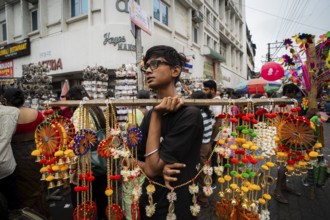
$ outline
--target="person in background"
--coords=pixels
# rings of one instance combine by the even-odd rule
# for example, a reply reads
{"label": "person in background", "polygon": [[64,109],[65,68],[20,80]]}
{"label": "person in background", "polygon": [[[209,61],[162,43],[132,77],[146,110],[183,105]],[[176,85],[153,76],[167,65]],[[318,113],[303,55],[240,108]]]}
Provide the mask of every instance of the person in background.
{"label": "person in background", "polygon": [[[164,174],[170,175],[171,169],[164,169],[166,164],[171,164],[180,163],[184,166],[176,172],[174,177],[176,180],[171,187],[178,186],[191,180],[196,176],[197,172],[196,167],[199,163],[200,159],[200,151],[203,135],[203,121],[199,108],[192,106],[183,106],[183,99],[179,98],[175,87],[186,61],[185,55],[178,53],[174,48],[167,46],[161,45],[150,48],[146,53],[143,69],[149,88],[153,89],[157,94],[158,98],[162,99],[161,103],[154,107],[144,118],[140,127],[142,134],[142,141],[138,148],[138,164],[146,175],[154,181],[164,185]],[[141,219],[149,219],[166,220],[170,204],[167,196],[170,191],[166,188],[154,183],[156,189],[152,196],[155,204],[155,213],[150,217],[146,217],[151,214],[145,210],[149,204],[148,195],[146,191],[149,181],[145,181],[142,188],[142,194],[139,200]],[[188,184],[175,188],[176,197],[174,213],[177,219],[186,219],[184,220],[196,219],[191,215],[190,206],[192,202],[192,195],[189,193]]]}
{"label": "person in background", "polygon": [[[98,218],[100,220],[106,219],[106,207],[108,202],[106,196],[104,192],[107,186],[106,164],[101,162],[103,159],[98,157],[97,152],[97,146],[90,150],[92,151],[92,170],[96,179],[92,182],[93,192],[93,199],[96,201]],[[89,109],[89,128],[97,133],[99,141],[105,137],[105,117],[100,107],[96,106],[90,106]],[[66,96],[66,100],[83,100],[84,97],[91,99],[84,87],[80,85],[71,87]],[[75,167],[72,167],[71,170],[71,200],[73,207],[77,207],[77,196],[74,187],[77,183],[77,179]],[[81,109],[80,107],[76,107],[72,109],[73,112],[72,121],[77,131],[84,128],[81,124],[80,115]]]}
{"label": "person in background", "polygon": [[[293,194],[297,196],[301,196],[301,193],[287,186],[287,179],[285,173],[287,170],[285,166],[283,166],[278,168],[278,173],[276,187],[274,190],[274,199],[281,203],[287,204],[288,202],[287,198],[283,195],[283,191]],[[289,98],[294,99],[295,95],[299,90],[294,84],[288,84],[283,87],[283,96],[280,98]],[[286,105],[285,108],[285,112],[290,112],[291,108],[293,108],[294,107],[290,105]]]}
{"label": "person in background", "polygon": [[[125,127],[128,132],[130,128],[139,127],[140,127],[141,124],[143,119],[147,113],[148,111],[146,107],[147,106],[140,106],[128,112],[128,119],[125,126]],[[129,181],[127,182],[123,182],[122,186],[123,192],[123,200],[122,207],[126,215],[126,219],[132,219],[131,207],[133,199],[132,198],[133,185],[133,181]],[[137,99],[149,99],[150,97],[150,92],[146,90],[139,90],[138,94],[137,95]],[[139,180],[140,185],[141,187],[144,182],[145,178],[144,174],[140,175]],[[136,124],[133,123],[133,117],[135,114],[135,120]],[[135,110],[134,114],[131,112]]]}
{"label": "person in background", "polygon": [[[221,119],[217,117],[219,114],[223,113],[222,110],[223,112],[222,106],[218,105],[212,105],[209,107],[213,115],[212,117],[214,120],[213,119],[212,137],[211,135],[212,151],[219,138],[219,133],[220,135],[219,129],[222,125],[221,123]],[[203,91],[205,95],[206,93],[207,98],[213,98],[211,99],[221,100],[220,96],[216,96],[217,90],[217,85],[215,81],[213,80],[208,80],[203,82]],[[211,162],[212,166],[216,166],[217,164],[217,155],[213,154]],[[213,184],[216,184],[217,177],[215,173],[212,174]]]}
{"label": "person in background", "polygon": [[41,177],[40,169],[41,165],[35,162],[35,158],[31,154],[36,148],[34,137],[35,131],[37,127],[44,119],[42,113],[34,109],[23,107],[25,100],[23,91],[21,89],[12,87],[6,87],[4,93],[4,97],[7,101],[7,105],[18,108],[19,114],[16,130],[12,139],[12,147],[15,159],[17,163],[16,170],[16,190],[20,207],[21,208],[28,207],[48,218],[50,215],[47,201],[46,200],[46,195],[44,182],[40,181]]}
{"label": "person in background", "polygon": [[17,122],[19,115],[19,110],[14,107],[4,106],[6,100],[1,100],[0,107],[0,156],[0,193],[1,197],[0,210],[0,219],[8,219],[9,211],[19,209],[19,205],[18,200],[16,188],[16,177],[15,172],[16,162],[13,153],[12,149],[11,144],[12,137],[16,129]]}
{"label": "person in background", "polygon": [[[200,152],[200,166],[202,167],[204,166],[206,161],[208,161],[211,153],[212,143],[211,145],[212,125],[212,113],[208,106],[198,106],[200,109],[201,114],[203,118],[203,123],[204,127],[203,134],[203,138],[201,147]],[[209,197],[204,194],[203,190],[200,190],[197,199],[202,208],[204,207],[208,207],[209,205]],[[206,99],[206,95],[201,91],[194,91],[191,96],[191,98],[196,99]],[[205,174],[202,172],[198,177],[197,179],[198,183],[200,189],[202,189],[205,184],[204,181]]]}

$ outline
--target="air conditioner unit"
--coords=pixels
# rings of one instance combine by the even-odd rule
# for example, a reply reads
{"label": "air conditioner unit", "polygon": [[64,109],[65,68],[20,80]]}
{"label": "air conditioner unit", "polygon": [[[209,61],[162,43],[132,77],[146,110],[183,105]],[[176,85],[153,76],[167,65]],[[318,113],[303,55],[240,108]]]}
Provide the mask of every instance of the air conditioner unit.
{"label": "air conditioner unit", "polygon": [[192,12],[192,19],[195,23],[199,23],[203,22],[203,16],[202,12],[194,10]]}

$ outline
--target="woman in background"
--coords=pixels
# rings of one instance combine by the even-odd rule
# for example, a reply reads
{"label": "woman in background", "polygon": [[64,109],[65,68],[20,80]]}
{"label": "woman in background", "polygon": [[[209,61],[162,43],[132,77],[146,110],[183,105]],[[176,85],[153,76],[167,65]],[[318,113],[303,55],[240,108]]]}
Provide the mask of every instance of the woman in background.
{"label": "woman in background", "polygon": [[23,91],[17,88],[11,87],[5,88],[4,97],[7,101],[7,105],[15,107],[19,109],[18,123],[12,141],[12,147],[14,156],[17,164],[15,172],[16,172],[16,185],[18,200],[20,208],[28,207],[38,212],[48,218],[50,216],[48,206],[46,199],[45,185],[40,181],[41,177],[41,173],[39,172],[41,165],[35,162],[35,158],[31,156],[31,152],[36,149],[34,134],[37,127],[44,119],[42,113],[34,109],[23,107],[25,100]]}

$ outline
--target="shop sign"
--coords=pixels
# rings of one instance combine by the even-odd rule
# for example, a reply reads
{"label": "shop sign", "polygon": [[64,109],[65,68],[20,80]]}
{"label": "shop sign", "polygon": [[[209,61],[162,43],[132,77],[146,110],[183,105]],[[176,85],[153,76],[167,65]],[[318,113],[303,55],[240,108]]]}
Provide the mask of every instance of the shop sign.
{"label": "shop sign", "polygon": [[44,65],[45,65],[49,66],[50,70],[51,70],[55,71],[61,69],[62,71],[63,67],[62,62],[60,57],[59,59],[55,60],[57,59],[46,60],[44,61],[40,61],[39,64]]}
{"label": "shop sign", "polygon": [[151,19],[149,15],[141,8],[139,4],[132,0],[130,0],[129,8],[129,12],[131,21],[132,22],[139,27],[145,32],[150,35],[151,35]]}
{"label": "shop sign", "polygon": [[105,33],[104,35],[104,39],[103,43],[105,46],[108,42],[108,44],[113,44],[115,46],[120,43],[122,42],[126,42],[126,40],[125,36],[121,36],[111,37],[110,32],[109,33]]}
{"label": "shop sign", "polygon": [[[136,51],[136,46],[133,44],[125,44],[126,40],[125,36],[119,36],[111,37],[110,32],[105,34],[104,35],[104,39],[103,43],[104,45],[108,44],[112,44],[113,46],[117,46],[117,50],[128,51]],[[143,47],[142,50],[143,52]]]}
{"label": "shop sign", "polygon": [[0,61],[5,60],[12,59],[28,55],[30,55],[30,43],[29,38],[27,38],[23,40],[18,42],[13,43],[0,47]]}
{"label": "shop sign", "polygon": [[8,61],[4,61],[0,62],[0,78],[13,78],[13,60],[6,60]]}
{"label": "shop sign", "polygon": [[122,12],[129,13],[128,6],[128,4],[129,0],[116,0],[116,7],[117,11]]}

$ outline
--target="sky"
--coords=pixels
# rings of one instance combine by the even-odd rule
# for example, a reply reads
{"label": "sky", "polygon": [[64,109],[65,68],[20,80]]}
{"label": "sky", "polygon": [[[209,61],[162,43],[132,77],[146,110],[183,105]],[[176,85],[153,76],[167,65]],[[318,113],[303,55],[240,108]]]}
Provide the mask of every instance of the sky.
{"label": "sky", "polygon": [[280,56],[289,52],[284,49],[275,49],[282,44],[276,42],[281,42],[286,38],[290,38],[299,33],[306,33],[316,35],[315,40],[319,39],[319,36],[330,30],[330,0],[245,0],[246,17],[246,21],[252,37],[252,41],[256,44],[255,71],[259,72],[262,65],[266,60],[266,56],[268,49],[268,43],[272,43],[270,51],[276,59],[273,61],[278,61]]}

